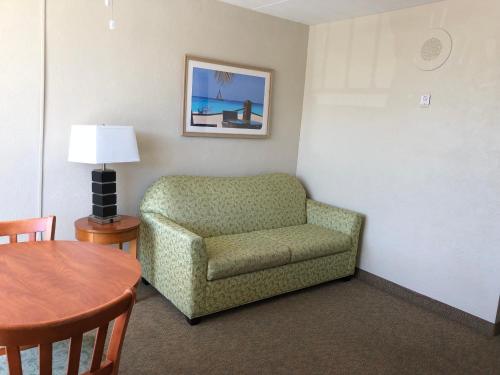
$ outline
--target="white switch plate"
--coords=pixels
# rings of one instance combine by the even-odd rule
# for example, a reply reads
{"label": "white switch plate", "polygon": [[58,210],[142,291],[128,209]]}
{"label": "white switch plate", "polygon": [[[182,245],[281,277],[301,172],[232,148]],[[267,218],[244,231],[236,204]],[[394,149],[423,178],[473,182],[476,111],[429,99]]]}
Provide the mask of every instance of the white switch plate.
{"label": "white switch plate", "polygon": [[423,107],[429,107],[431,103],[431,94],[424,94],[426,95],[422,95],[420,99],[420,106]]}

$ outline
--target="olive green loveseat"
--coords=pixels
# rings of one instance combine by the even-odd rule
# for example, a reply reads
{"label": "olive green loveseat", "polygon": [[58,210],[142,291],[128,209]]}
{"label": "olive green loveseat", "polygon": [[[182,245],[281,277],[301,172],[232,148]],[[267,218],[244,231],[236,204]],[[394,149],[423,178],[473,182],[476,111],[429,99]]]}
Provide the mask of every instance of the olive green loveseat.
{"label": "olive green loveseat", "polygon": [[204,177],[178,176],[162,177],[147,190],[140,207],[141,218],[139,256],[143,271],[143,277],[176,306],[190,320],[212,313],[331,280],[354,274],[362,218],[359,214],[307,199],[305,190],[296,177],[284,174],[268,174],[249,177]]}

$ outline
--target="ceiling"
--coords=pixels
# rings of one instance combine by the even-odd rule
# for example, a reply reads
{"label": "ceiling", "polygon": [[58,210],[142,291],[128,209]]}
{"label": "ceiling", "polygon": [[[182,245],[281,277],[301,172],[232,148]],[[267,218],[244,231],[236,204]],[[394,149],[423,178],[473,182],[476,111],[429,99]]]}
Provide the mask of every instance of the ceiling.
{"label": "ceiling", "polygon": [[310,25],[363,16],[416,6],[441,1],[443,0],[218,0],[220,1],[271,15]]}

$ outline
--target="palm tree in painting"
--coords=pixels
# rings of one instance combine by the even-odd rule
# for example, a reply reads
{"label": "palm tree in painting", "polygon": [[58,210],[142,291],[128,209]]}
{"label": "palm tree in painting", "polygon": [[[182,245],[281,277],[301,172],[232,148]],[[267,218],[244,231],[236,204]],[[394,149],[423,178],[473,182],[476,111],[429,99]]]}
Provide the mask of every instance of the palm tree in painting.
{"label": "palm tree in painting", "polygon": [[223,100],[221,90],[223,86],[231,82],[233,79],[234,74],[232,73],[220,71],[216,71],[214,72],[215,78],[220,85],[220,87],[217,96],[217,100]]}

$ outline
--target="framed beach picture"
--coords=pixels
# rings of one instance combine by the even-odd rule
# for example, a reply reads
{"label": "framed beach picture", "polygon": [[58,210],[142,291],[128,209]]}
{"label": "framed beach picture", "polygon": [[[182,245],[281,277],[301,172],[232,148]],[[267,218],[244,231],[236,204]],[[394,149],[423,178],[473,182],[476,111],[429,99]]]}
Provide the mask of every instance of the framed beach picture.
{"label": "framed beach picture", "polygon": [[190,56],[186,56],[185,89],[183,132],[183,136],[235,137],[246,138],[264,138],[269,136],[270,132],[269,118],[271,87],[271,70],[227,63],[219,61]]}

